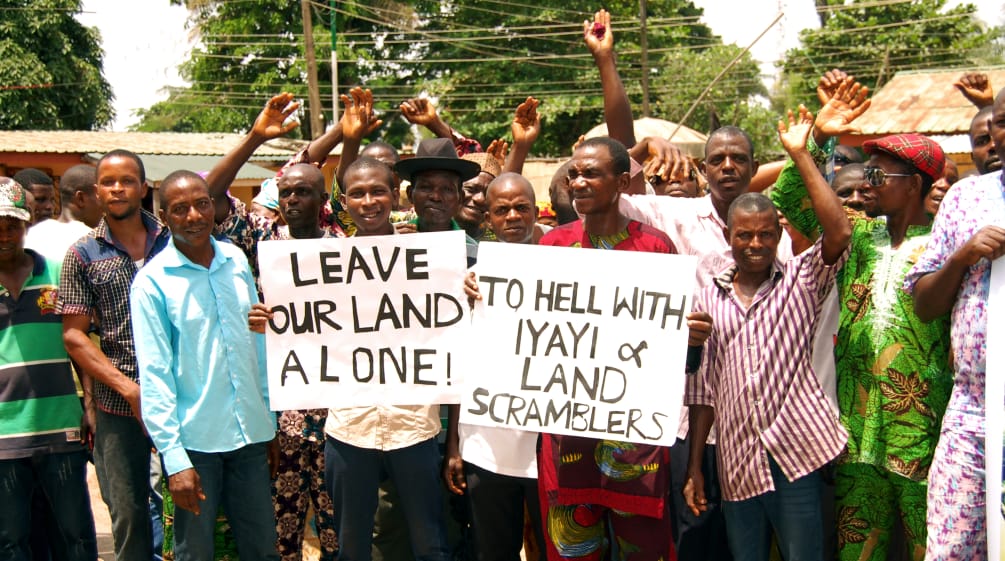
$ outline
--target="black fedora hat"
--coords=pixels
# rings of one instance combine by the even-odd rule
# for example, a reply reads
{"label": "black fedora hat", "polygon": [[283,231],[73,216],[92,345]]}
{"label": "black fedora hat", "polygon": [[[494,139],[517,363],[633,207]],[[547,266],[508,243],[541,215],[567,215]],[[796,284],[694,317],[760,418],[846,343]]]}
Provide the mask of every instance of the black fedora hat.
{"label": "black fedora hat", "polygon": [[423,139],[418,146],[415,157],[401,160],[394,165],[394,169],[400,177],[414,183],[413,177],[417,173],[425,171],[438,170],[452,171],[458,174],[462,183],[478,175],[482,169],[477,163],[461,159],[457,155],[452,140],[445,138]]}

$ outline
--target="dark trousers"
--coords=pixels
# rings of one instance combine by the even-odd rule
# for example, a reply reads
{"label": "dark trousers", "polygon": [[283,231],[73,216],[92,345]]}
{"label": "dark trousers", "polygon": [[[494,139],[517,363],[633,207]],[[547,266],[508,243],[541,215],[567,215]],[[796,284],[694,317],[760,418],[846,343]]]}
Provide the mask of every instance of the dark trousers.
{"label": "dark trousers", "polygon": [[464,462],[464,468],[467,485],[466,492],[478,561],[519,561],[523,542],[524,514],[525,506],[532,522],[535,539],[539,552],[544,542],[537,482],[537,478],[523,478],[498,474],[481,468],[469,462]]}
{"label": "dark trousers", "polygon": [[684,501],[683,492],[689,455],[690,440],[679,440],[670,448],[671,482],[671,509],[675,544],[679,561],[703,561],[708,560],[729,561],[733,558],[729,551],[725,520],[722,509],[722,500],[715,458],[716,449],[714,445],[706,445],[702,464],[705,483],[705,495],[708,502],[708,509],[699,516],[693,514]]}

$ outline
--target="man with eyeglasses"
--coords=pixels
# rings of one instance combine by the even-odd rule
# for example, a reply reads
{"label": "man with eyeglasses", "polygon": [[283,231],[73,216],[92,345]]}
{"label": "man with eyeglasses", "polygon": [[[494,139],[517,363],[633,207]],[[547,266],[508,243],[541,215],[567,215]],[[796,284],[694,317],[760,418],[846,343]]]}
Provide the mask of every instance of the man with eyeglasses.
{"label": "man with eyeglasses", "polygon": [[[916,314],[910,295],[901,289],[905,276],[930,239],[931,217],[924,208],[925,197],[942,174],[946,159],[941,148],[927,136],[903,133],[866,142],[863,147],[869,158],[863,172],[864,182],[875,196],[875,215],[886,217],[882,221],[848,210],[853,226],[850,256],[838,278],[841,311],[836,350],[838,402],[840,419],[849,434],[847,452],[838,461],[836,472],[836,498],[840,559],[885,559],[895,521],[900,517],[911,557],[917,558],[924,552],[926,540],[926,481],[952,386],[952,375],[949,367],[948,314],[944,314],[931,323],[923,323]],[[792,225],[813,240],[819,235],[821,220],[809,200],[803,181],[790,161],[781,174],[771,197]],[[819,116],[817,130],[827,127]]]}

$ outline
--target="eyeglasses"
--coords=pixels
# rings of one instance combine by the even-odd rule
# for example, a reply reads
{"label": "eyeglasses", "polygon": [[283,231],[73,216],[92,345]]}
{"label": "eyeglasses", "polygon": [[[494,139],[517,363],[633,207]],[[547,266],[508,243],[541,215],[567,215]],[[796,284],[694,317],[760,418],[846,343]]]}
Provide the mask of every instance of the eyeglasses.
{"label": "eyeglasses", "polygon": [[864,177],[872,187],[881,187],[885,182],[887,177],[910,177],[914,174],[900,174],[888,173],[877,167],[865,167],[863,171]]}

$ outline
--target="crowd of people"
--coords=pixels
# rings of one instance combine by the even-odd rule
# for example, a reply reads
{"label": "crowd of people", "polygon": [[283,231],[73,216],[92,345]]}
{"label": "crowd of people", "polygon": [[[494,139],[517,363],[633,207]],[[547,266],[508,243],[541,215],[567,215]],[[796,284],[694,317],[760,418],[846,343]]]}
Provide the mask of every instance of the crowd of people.
{"label": "crowd of people", "polygon": [[[30,168],[0,182],[0,409],[0,559],[95,560],[97,548],[85,473],[91,458],[111,517],[116,560],[302,559],[305,528],[313,524],[323,560],[515,561],[521,559],[730,560],[802,560],[987,559],[984,458],[986,330],[991,263],[1005,252],[1005,89],[995,96],[986,75],[967,73],[955,85],[978,109],[969,129],[975,172],[962,177],[935,140],[913,132],[868,140],[860,149],[838,143],[870,105],[868,90],[837,68],[820,77],[817,113],[798,106],[778,123],[787,160],[760,166],[749,134],[731,125],[710,132],[702,161],[691,160],[665,138],[635,139],[631,106],[618,73],[609,13],[602,10],[583,26],[583,37],[600,73],[609,136],[580,140],[553,178],[545,205],[521,171],[542,126],[534,97],[515,108],[511,146],[498,139],[486,147],[449,127],[428,98],[406,99],[399,108],[405,119],[432,132],[407,159],[385,142],[363,142],[380,128],[369,89],[351,89],[340,122],[293,157],[247,206],[227,189],[259,145],[290,132],[297,103],[286,92],[270,98],[243,140],[207,173],[176,171],[160,182],[158,217],[142,207],[148,188],[142,158],[123,148],[66,171],[58,182]],[[686,386],[677,444],[667,447],[468,425],[459,406],[427,403],[270,412],[264,332],[271,317],[270,295],[260,291],[257,249],[259,241],[464,231],[468,268],[476,265],[479,243],[513,243],[696,256],[694,308],[687,316],[689,354],[702,358],[666,375]],[[338,144],[342,153],[330,193],[321,167]],[[482,298],[474,271],[463,287],[473,306]],[[601,464],[601,449],[633,475],[612,472]]]}

